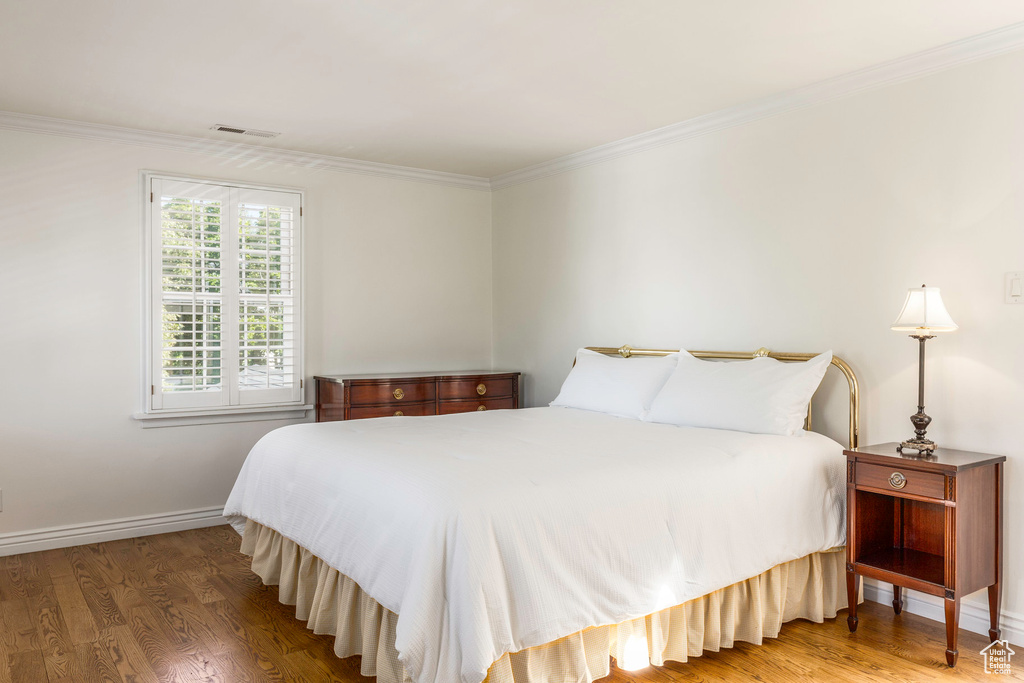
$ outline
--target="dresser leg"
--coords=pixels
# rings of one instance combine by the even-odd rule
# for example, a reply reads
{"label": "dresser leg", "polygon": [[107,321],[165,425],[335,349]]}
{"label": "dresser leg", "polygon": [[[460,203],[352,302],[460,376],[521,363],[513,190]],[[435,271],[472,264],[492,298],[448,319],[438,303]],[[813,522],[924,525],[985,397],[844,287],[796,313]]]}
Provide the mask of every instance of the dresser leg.
{"label": "dresser leg", "polygon": [[945,652],[947,663],[949,667],[954,667],[958,657],[957,641],[958,635],[958,626],[960,607],[960,597],[950,599],[946,598],[944,602],[947,643],[947,648]]}
{"label": "dresser leg", "polygon": [[990,625],[989,634],[990,642],[994,642],[1000,638],[999,620],[1000,616],[1001,588],[1001,582],[997,581],[996,583],[988,587],[988,592],[990,615]]}
{"label": "dresser leg", "polygon": [[894,599],[892,603],[893,608],[896,615],[901,614],[903,606],[902,591],[901,587],[893,585],[893,589]]}
{"label": "dresser leg", "polygon": [[848,614],[847,621],[850,632],[855,632],[858,625],[857,609],[858,603],[860,578],[855,572],[847,571],[847,578],[848,604]]}

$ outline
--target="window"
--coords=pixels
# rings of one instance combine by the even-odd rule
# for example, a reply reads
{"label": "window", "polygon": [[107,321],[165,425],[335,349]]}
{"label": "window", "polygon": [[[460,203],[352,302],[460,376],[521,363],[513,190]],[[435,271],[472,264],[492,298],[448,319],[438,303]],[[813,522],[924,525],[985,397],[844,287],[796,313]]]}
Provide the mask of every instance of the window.
{"label": "window", "polygon": [[237,412],[279,406],[294,406],[302,404],[301,206],[302,194],[291,191],[147,176],[149,307],[147,338],[147,415],[174,412]]}

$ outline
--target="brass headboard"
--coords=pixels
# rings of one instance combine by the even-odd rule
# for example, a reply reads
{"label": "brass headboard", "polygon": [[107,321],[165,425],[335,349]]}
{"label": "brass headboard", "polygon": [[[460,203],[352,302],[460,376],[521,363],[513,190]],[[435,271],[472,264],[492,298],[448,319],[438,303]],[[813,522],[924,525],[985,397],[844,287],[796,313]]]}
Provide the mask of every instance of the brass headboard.
{"label": "brass headboard", "polygon": [[[688,351],[696,358],[718,360],[750,360],[757,357],[768,357],[783,361],[806,361],[818,355],[813,353],[772,352],[763,347],[754,352]],[[859,444],[859,388],[857,379],[851,367],[842,359],[833,355],[831,364],[839,369],[847,379],[849,387],[849,448],[856,448]],[[633,356],[664,356],[678,351],[678,350],[634,348],[628,345],[617,348],[605,347],[586,347],[590,350],[607,355],[619,355],[625,358]],[[807,428],[811,429],[811,410],[808,406]]]}

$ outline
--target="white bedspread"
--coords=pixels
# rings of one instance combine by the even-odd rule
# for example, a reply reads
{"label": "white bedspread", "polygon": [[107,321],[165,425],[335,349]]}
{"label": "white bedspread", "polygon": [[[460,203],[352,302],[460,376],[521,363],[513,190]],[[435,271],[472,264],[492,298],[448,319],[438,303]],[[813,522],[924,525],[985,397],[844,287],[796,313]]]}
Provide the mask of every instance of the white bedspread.
{"label": "white bedspread", "polygon": [[403,665],[417,683],[479,683],[501,654],[550,642],[590,626],[617,623],[681,603],[758,574],[775,565],[845,543],[845,463],[840,445],[822,435],[771,436],[655,424],[567,408],[535,408],[432,417],[409,417],[293,425],[268,433],[250,452],[224,510],[238,530],[248,517],[294,540],[355,581],[380,604],[398,614],[396,645]]}

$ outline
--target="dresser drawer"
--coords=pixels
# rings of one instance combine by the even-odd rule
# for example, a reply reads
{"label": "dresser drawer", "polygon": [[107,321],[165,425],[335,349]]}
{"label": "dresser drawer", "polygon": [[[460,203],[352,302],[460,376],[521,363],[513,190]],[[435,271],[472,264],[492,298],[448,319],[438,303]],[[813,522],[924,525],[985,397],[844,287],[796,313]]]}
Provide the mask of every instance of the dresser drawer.
{"label": "dresser drawer", "polygon": [[349,411],[349,419],[358,419],[395,416],[418,416],[435,415],[435,402],[406,403],[391,405],[361,406],[352,406]]}
{"label": "dresser drawer", "polygon": [[443,400],[448,399],[470,399],[508,397],[513,395],[513,380],[509,378],[494,379],[486,377],[476,377],[442,381],[438,383],[439,398]]}
{"label": "dresser drawer", "polygon": [[924,472],[902,468],[858,462],[856,466],[856,485],[888,491],[897,494],[909,494],[943,500],[945,491],[945,478],[942,474],[930,472]]}
{"label": "dresser drawer", "polygon": [[513,409],[516,405],[513,397],[501,398],[470,400],[443,400],[439,402],[439,414],[451,414],[478,411],[506,409]]}
{"label": "dresser drawer", "polygon": [[342,407],[344,403],[344,388],[342,384],[323,380],[317,380],[317,402],[323,404],[337,404]]}
{"label": "dresser drawer", "polygon": [[345,419],[345,413],[343,404],[318,404],[316,410],[316,419],[318,422],[337,421],[341,421]]}
{"label": "dresser drawer", "polygon": [[433,401],[435,397],[435,385],[433,381],[424,382],[420,381],[397,381],[395,382],[364,384],[353,384],[350,389],[350,402],[352,406],[371,404],[400,404],[424,401]]}

